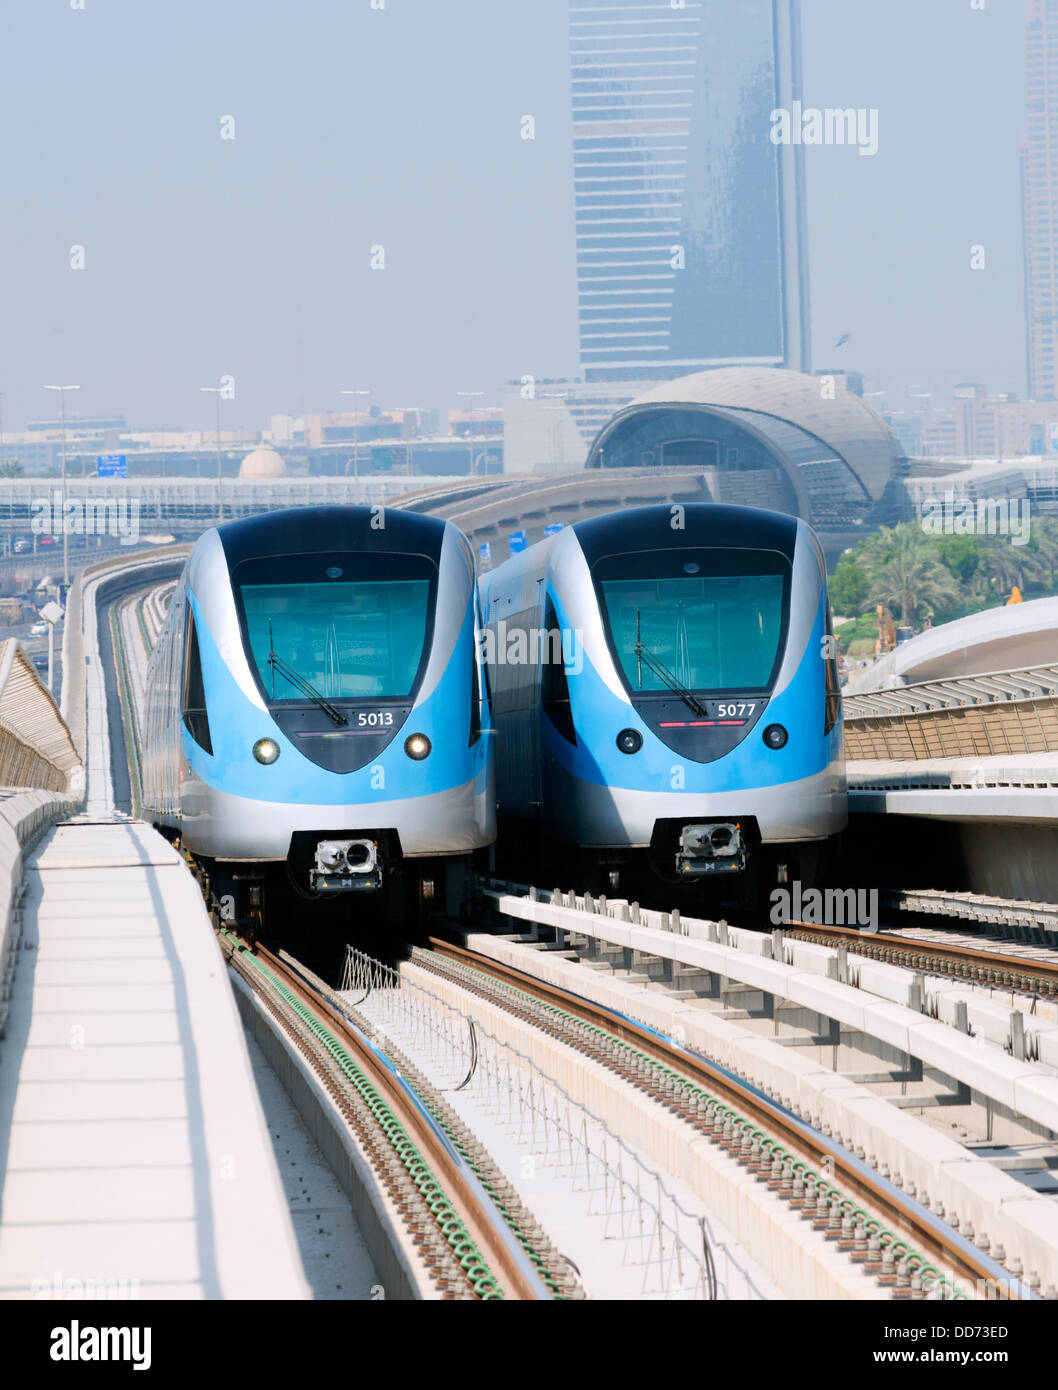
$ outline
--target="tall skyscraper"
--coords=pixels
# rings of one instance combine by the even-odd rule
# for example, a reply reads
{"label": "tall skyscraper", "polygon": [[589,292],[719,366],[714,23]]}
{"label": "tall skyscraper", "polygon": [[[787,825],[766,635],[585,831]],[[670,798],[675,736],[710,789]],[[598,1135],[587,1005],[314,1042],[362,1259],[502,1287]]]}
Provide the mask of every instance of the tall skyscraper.
{"label": "tall skyscraper", "polygon": [[1058,344],[1058,314],[1055,309],[1058,292],[1058,225],[1054,212],[1058,199],[1058,79],[1058,4],[1053,0],[1026,0],[1027,118],[1021,149],[1029,397],[1035,400],[1056,400],[1056,348]]}
{"label": "tall skyscraper", "polygon": [[575,192],[581,364],[587,380],[647,380],[676,377],[708,366],[743,363],[810,369],[808,279],[804,252],[803,147],[772,144],[772,112],[800,98],[800,0],[570,0]]}

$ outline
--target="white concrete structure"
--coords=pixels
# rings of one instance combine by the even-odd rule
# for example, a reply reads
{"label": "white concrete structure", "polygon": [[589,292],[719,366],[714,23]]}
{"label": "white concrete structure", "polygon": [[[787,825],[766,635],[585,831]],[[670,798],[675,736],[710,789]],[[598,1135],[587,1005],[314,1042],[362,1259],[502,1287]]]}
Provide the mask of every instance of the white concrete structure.
{"label": "white concrete structure", "polygon": [[927,630],[876,661],[871,667],[851,678],[843,692],[847,697],[922,682],[973,676],[991,672],[1023,670],[1053,662],[1058,654],[1058,597],[1050,597],[992,609]]}
{"label": "white concrete structure", "polygon": [[[587,970],[555,953],[505,939],[474,935],[467,946],[617,1009],[733,1070],[786,1105],[794,1105],[828,1127],[849,1150],[859,1148],[902,1179],[908,1192],[926,1193],[946,1211],[1021,1259],[1025,1273],[1036,1273],[1044,1287],[1058,1288],[1058,1209],[1052,1199],[1032,1191],[883,1096],[817,1061],[674,993]],[[551,925],[596,940],[706,970],[816,1012],[884,1042],[959,1081],[994,1106],[1001,1105],[1053,1133],[1058,1126],[1058,1026],[1025,1012],[1040,1062],[1021,1062],[1005,1054],[1003,1042],[1011,1011],[963,986],[940,980],[929,984],[937,1016],[931,1019],[910,1005],[914,972],[868,960],[858,963],[858,985],[837,980],[837,952],[807,942],[786,941],[784,961],[771,959],[772,937],[728,927],[727,944],[702,938],[709,924],[684,918],[682,935],[660,928],[661,914],[642,910],[640,923],[506,894],[494,894],[498,911],[515,920]],[[956,1031],[957,1004],[965,1005],[975,1038]],[[609,904],[619,914],[627,904]]]}
{"label": "white concrete structure", "polygon": [[[121,563],[92,571],[71,593],[64,647],[64,709],[75,745],[86,759],[88,813],[51,829],[26,861],[27,882],[0,1071],[0,1297],[301,1298],[309,1294],[253,1077],[244,1034],[201,894],[179,855],[154,830],[114,813],[110,777],[110,749],[96,605],[99,589],[121,568]],[[54,795],[39,806],[27,804],[10,837],[20,848],[42,821],[70,811],[70,801]],[[11,845],[0,870],[16,886],[23,874],[22,856]],[[149,582],[151,568],[140,557],[133,564]]]}
{"label": "white concrete structure", "polygon": [[270,479],[286,477],[287,472],[286,465],[281,455],[274,449],[264,446],[259,446],[246,455],[240,466],[239,479]]}
{"label": "white concrete structure", "polygon": [[0,1229],[0,1297],[55,1297],[56,1280],[65,1290],[124,1289],[141,1298],[301,1298],[308,1293],[236,1009],[200,894],[178,855],[154,831],[141,824],[71,822],[52,830],[29,862],[25,918],[0,1076],[0,1150],[5,1154]]}

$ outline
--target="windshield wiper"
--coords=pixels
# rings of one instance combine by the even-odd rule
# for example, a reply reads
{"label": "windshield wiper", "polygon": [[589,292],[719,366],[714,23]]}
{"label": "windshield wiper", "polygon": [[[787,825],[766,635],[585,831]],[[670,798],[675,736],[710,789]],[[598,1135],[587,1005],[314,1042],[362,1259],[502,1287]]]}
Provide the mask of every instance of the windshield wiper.
{"label": "windshield wiper", "polygon": [[270,622],[270,650],[268,656],[268,664],[273,675],[271,695],[275,695],[274,675],[277,671],[282,676],[302,694],[319,706],[337,725],[346,725],[349,721],[335,706],[328,701],[314,685],[287,663],[282,660],[274,650]]}
{"label": "windshield wiper", "polygon": [[642,664],[645,663],[688,707],[691,711],[700,717],[705,717],[708,711],[693,694],[671,671],[658,657],[642,644],[640,632],[640,610],[636,610],[636,639],[633,649],[640,665],[639,674],[639,685],[642,690]]}

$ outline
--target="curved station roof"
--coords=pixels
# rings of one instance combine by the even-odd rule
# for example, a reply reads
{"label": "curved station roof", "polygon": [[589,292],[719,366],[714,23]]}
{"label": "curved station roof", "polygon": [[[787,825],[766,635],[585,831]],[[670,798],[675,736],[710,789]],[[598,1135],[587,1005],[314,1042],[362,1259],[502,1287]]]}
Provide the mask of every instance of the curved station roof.
{"label": "curved station roof", "polygon": [[716,501],[768,506],[796,513],[826,530],[865,524],[905,460],[901,448],[881,418],[869,405],[834,379],[775,368],[734,367],[702,372],[658,385],[619,411],[593,441],[586,468],[695,466],[705,474]]}

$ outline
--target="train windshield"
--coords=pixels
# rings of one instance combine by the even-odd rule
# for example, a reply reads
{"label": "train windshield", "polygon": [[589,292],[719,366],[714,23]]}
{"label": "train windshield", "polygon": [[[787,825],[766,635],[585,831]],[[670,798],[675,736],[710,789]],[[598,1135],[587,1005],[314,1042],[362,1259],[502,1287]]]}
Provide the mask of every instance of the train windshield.
{"label": "train windshield", "polygon": [[671,693],[674,682],[691,692],[745,692],[769,689],[780,659],[788,609],[789,565],[784,556],[772,551],[691,549],[650,551],[603,558],[593,570],[613,651],[630,693]]}
{"label": "train windshield", "polygon": [[274,700],[405,698],[413,694],[426,647],[432,609],[434,567],[425,557],[335,554],[246,561],[234,572],[248,646],[265,694]]}

